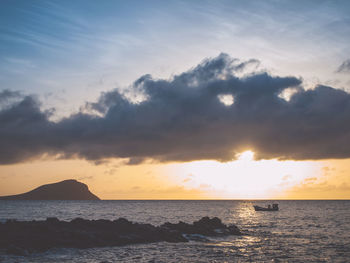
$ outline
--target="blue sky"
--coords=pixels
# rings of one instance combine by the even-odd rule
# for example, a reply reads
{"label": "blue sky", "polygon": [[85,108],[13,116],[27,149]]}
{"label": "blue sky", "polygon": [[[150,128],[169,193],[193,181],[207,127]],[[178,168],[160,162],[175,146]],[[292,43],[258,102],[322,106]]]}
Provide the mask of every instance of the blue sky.
{"label": "blue sky", "polygon": [[87,101],[94,101],[101,92],[117,88],[124,89],[143,74],[151,74],[155,77],[167,78],[193,67],[207,57],[214,57],[223,52],[243,60],[253,58],[261,60],[261,67],[276,75],[291,75],[303,78],[306,85],[311,87],[319,82],[338,88],[348,89],[350,78],[349,73],[336,73],[337,68],[350,57],[350,1],[344,1],[182,1],[26,1],[2,0],[0,11],[0,89],[19,90],[28,94],[37,94],[46,108],[55,107],[57,116],[65,116],[77,110]]}
{"label": "blue sky", "polygon": [[[223,193],[226,186],[240,186],[229,190],[229,198],[244,190],[246,196],[264,197],[255,191],[263,186],[268,193],[286,187],[298,198],[344,198],[349,196],[350,118],[350,1],[322,0],[240,0],[135,1],[57,0],[0,0],[0,7],[0,188],[0,192],[10,194],[28,190],[53,179],[84,178],[106,198],[158,198],[169,192],[172,198],[185,197],[191,191],[196,194],[213,190]],[[130,91],[147,98],[141,103],[132,103],[125,96]],[[285,100],[278,96],[294,90],[294,96]],[[220,103],[220,97],[229,95],[232,102],[227,104]],[[45,110],[55,108],[52,116]],[[267,160],[253,161],[252,156]],[[248,154],[250,158],[234,160]]]}

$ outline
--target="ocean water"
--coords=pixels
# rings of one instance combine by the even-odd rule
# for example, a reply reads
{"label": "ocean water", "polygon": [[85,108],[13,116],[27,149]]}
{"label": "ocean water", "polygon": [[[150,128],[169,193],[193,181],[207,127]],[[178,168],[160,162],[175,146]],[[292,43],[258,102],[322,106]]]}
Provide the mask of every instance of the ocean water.
{"label": "ocean water", "polygon": [[149,223],[159,225],[167,221],[175,223],[181,220],[190,223],[204,216],[217,217],[221,218],[224,223],[237,225],[243,232],[244,236],[230,236],[222,238],[215,238],[211,237],[209,242],[191,241],[187,243],[171,243],[163,242],[157,243],[87,249],[52,249],[43,253],[34,253],[27,256],[19,256],[7,255],[0,251],[0,262],[129,262],[350,262],[350,201],[278,201],[281,210],[277,212],[255,212],[252,204],[266,205],[273,201],[255,201],[222,200],[218,201],[0,201],[0,222],[10,218],[20,220],[39,220],[48,217],[56,217],[62,220],[70,220],[77,217],[88,219],[115,219],[121,217],[137,222]]}

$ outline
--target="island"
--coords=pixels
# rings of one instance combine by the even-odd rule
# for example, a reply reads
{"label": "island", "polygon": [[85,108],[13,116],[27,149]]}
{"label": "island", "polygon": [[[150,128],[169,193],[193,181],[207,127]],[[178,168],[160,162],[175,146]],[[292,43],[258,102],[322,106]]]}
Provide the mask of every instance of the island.
{"label": "island", "polygon": [[60,182],[49,184],[43,185],[31,191],[22,194],[6,196],[1,196],[0,200],[100,200],[100,198],[90,192],[87,185],[78,181],[73,179],[68,179],[70,180],[65,180]]}

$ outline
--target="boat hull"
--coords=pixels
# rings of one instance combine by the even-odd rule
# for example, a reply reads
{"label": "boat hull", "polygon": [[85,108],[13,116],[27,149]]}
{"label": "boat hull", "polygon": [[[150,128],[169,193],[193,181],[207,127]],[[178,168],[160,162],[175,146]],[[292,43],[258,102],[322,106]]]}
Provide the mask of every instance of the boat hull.
{"label": "boat hull", "polygon": [[278,211],[279,210],[277,206],[277,208],[272,208],[274,207],[270,208],[262,207],[258,206],[254,206],[255,211]]}

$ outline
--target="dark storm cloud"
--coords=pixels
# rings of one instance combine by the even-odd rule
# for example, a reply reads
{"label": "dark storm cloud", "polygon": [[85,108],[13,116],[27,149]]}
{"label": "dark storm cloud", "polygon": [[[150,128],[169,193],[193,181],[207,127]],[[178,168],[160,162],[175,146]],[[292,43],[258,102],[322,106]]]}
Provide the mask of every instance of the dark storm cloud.
{"label": "dark storm cloud", "polygon": [[[212,159],[224,161],[233,159],[238,152],[248,149],[254,150],[259,158],[304,159],[345,158],[350,157],[350,93],[325,86],[318,86],[312,90],[303,90],[300,79],[293,77],[276,77],[264,72],[257,72],[238,78],[236,73],[259,62],[252,60],[242,63],[223,54],[216,58],[206,60],[196,67],[169,80],[161,79],[154,79],[149,75],[143,76],[134,82],[132,89],[144,94],[145,100],[138,103],[133,103],[117,90],[103,93],[96,103],[88,103],[84,111],[70,116],[58,122],[49,121],[49,113],[41,111],[38,101],[28,95],[0,112],[0,160],[2,164],[19,162],[45,154],[58,155],[63,158],[82,158],[95,161],[113,157],[130,158],[130,164],[138,163],[147,158],[163,161],[188,161],[202,159]],[[217,96],[231,94],[234,98],[234,103],[226,107]],[[288,101],[281,98],[279,93],[293,87],[296,91]],[[88,110],[99,114],[84,113]]]}
{"label": "dark storm cloud", "polygon": [[344,61],[338,68],[336,72],[341,73],[350,73],[350,59],[348,59]]}

